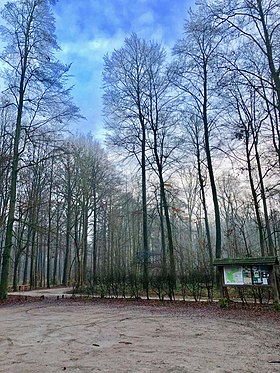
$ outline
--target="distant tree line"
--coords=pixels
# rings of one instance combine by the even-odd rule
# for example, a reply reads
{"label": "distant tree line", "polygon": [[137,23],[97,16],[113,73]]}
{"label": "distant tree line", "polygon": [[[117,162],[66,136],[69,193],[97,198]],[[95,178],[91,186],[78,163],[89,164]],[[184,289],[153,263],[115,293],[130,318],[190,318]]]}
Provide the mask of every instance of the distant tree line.
{"label": "distant tree line", "polygon": [[55,59],[55,51],[58,47],[55,36],[54,20],[48,0],[21,0],[7,3],[1,13],[6,23],[0,30],[6,45],[1,54],[5,88],[1,95],[0,168],[0,273],[0,298],[6,298],[9,287],[16,291],[19,285],[28,284],[30,288],[72,285],[81,291],[102,296],[150,296],[156,294],[159,298],[192,295],[198,300],[203,293],[211,299],[214,279],[213,258],[248,256],[273,256],[279,254],[280,240],[280,90],[279,1],[201,1],[195,11],[187,12],[183,38],[177,41],[171,58],[159,43],[141,39],[135,33],[125,39],[123,47],[104,57],[104,115],[107,132],[107,151],[89,135],[66,135],[65,126],[81,117],[78,108],[73,104],[70,91],[65,85],[69,68]]}

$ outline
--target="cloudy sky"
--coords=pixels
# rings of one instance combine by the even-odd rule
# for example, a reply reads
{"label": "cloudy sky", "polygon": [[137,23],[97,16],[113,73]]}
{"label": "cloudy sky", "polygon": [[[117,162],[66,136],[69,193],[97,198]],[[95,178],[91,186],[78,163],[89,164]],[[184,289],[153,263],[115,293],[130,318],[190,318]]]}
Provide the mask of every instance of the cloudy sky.
{"label": "cloudy sky", "polygon": [[[189,9],[195,7],[195,0],[59,0],[53,8],[56,21],[56,34],[61,50],[57,56],[60,61],[67,64],[72,63],[70,85],[74,86],[72,93],[76,104],[81,110],[81,114],[87,118],[71,129],[74,131],[78,130],[86,133],[91,132],[97,139],[102,139],[104,132],[102,124],[102,80],[103,58],[106,53],[112,53],[114,49],[122,47],[125,38],[130,36],[134,32],[143,39],[159,41],[167,50],[171,50],[176,40],[183,36],[183,26]],[[1,10],[7,0],[0,0]]]}
{"label": "cloudy sky", "polygon": [[72,77],[70,83],[74,85],[73,94],[75,102],[80,108],[82,113],[88,119],[79,123],[77,127],[84,132],[92,132],[96,138],[101,138],[103,133],[102,124],[102,80],[103,56],[122,46],[125,38],[130,36],[133,31],[139,36],[148,40],[152,39],[161,42],[164,47],[171,49],[177,39],[182,37],[184,21],[189,8],[194,6],[195,0],[59,0],[54,9],[58,42],[62,49],[58,58],[65,63],[72,63],[71,71]]}

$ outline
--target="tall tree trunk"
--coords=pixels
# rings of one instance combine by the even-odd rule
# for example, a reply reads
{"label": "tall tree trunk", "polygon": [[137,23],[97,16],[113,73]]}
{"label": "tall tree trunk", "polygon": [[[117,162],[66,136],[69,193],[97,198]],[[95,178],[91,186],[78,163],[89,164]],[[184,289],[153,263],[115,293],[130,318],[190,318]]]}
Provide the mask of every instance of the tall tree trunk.
{"label": "tall tree trunk", "polygon": [[169,297],[171,301],[174,297],[174,292],[176,288],[176,269],[174,251],[174,245],[173,241],[172,228],[170,218],[168,203],[166,195],[165,186],[163,176],[163,167],[161,159],[159,154],[158,147],[158,143],[157,132],[158,128],[157,126],[158,122],[154,123],[151,119],[151,121],[153,132],[153,150],[156,163],[160,186],[160,199],[162,203],[163,208],[165,217],[167,234],[168,245],[169,259]]}
{"label": "tall tree trunk", "polygon": [[265,192],[265,188],[263,178],[261,163],[258,148],[258,140],[256,137],[254,140],[255,155],[257,164],[257,168],[258,172],[260,189],[262,202],[263,206],[264,216],[265,226],[267,234],[268,246],[268,254],[271,256],[275,255],[275,250],[272,237],[272,233],[271,231],[269,217],[266,198]]}
{"label": "tall tree trunk", "polygon": [[93,274],[92,276],[93,280],[93,284],[96,284],[97,278],[97,200],[96,189],[94,185],[93,202],[93,249],[92,258]]}
{"label": "tall tree trunk", "polygon": [[201,158],[199,146],[198,142],[197,140],[196,146],[197,150],[196,154],[197,162],[197,166],[199,183],[201,195],[201,199],[203,210],[205,227],[207,244],[210,268],[211,273],[213,274],[214,270],[213,265],[213,256],[211,238],[209,222],[208,215],[206,199],[205,190],[205,184],[203,178],[201,166]]}
{"label": "tall tree trunk", "polygon": [[[30,249],[30,243],[28,242],[27,244],[25,256],[24,267],[23,276],[23,280],[22,282],[24,285],[27,284],[28,272],[29,259]],[[31,230],[29,227],[30,232],[31,234]]]}
{"label": "tall tree trunk", "polygon": [[25,41],[24,54],[21,61],[21,72],[19,88],[19,92],[16,123],[13,147],[13,157],[11,170],[10,193],[10,199],[6,231],[5,244],[2,259],[2,268],[0,286],[0,299],[5,299],[7,296],[7,292],[9,281],[10,259],[13,243],[13,228],[15,217],[15,213],[17,190],[17,180],[19,160],[19,148],[21,133],[21,127],[24,101],[26,72],[28,63],[28,55],[29,51],[28,46],[28,41],[35,5],[28,20],[25,36]]}
{"label": "tall tree trunk", "polygon": [[51,161],[50,182],[49,188],[48,203],[48,224],[47,245],[47,270],[46,268],[47,274],[47,288],[50,288],[50,284],[51,270],[50,266],[51,264],[51,238],[52,232],[51,234],[52,228],[52,197],[53,179],[53,175],[54,157],[52,157]]}
{"label": "tall tree trunk", "polygon": [[161,172],[159,176],[160,180],[160,184],[161,198],[162,200],[165,217],[168,243],[169,259],[169,280],[170,284],[169,295],[170,300],[174,299],[176,287],[176,268],[175,261],[174,248],[171,223],[169,211],[167,198],[166,197],[166,193],[162,174]]}
{"label": "tall tree trunk", "polygon": [[82,284],[83,286],[86,282],[87,278],[87,269],[88,249],[88,201],[86,200],[83,207],[83,213],[82,211],[83,216],[82,221],[83,219],[82,236],[83,257],[82,260],[83,261],[82,268]]}
{"label": "tall tree trunk", "polygon": [[31,239],[31,248],[30,267],[29,279],[30,289],[37,287],[36,286],[36,272],[37,259],[38,259],[36,254],[36,232],[34,228],[33,229]]}
{"label": "tall tree trunk", "polygon": [[70,256],[71,235],[72,219],[72,196],[71,185],[70,166],[70,162],[68,162],[67,167],[67,200],[66,221],[66,235],[65,252],[62,284],[65,286],[67,286],[69,282]]}
{"label": "tall tree trunk", "polygon": [[253,199],[254,207],[257,221],[257,225],[259,234],[259,239],[261,255],[265,257],[265,253],[264,238],[263,231],[262,220],[259,207],[258,199],[256,191],[254,184],[252,167],[251,160],[251,155],[249,143],[249,135],[247,130],[245,134],[246,148],[246,157],[248,170],[248,174],[251,191]]}
{"label": "tall tree trunk", "polygon": [[279,66],[276,67],[274,62],[273,55],[273,49],[271,35],[269,33],[266,20],[266,15],[264,14],[263,5],[262,7],[263,0],[257,0],[258,11],[260,16],[260,20],[261,22],[264,34],[264,39],[266,51],[265,55],[266,55],[268,62],[269,67],[271,74],[272,79],[274,83],[274,87],[276,92],[277,98],[277,105],[279,120],[280,118],[280,85]]}
{"label": "tall tree trunk", "polygon": [[160,193],[159,210],[160,221],[161,239],[162,259],[162,277],[164,284],[166,280],[167,270],[167,264],[166,251],[165,232],[163,210],[163,203],[161,194]]}
{"label": "tall tree trunk", "polygon": [[21,121],[23,109],[24,88],[24,74],[21,79],[20,88],[20,94],[15,133],[14,139],[13,152],[13,157],[11,173],[10,195],[10,199],[7,222],[5,244],[2,259],[2,267],[0,287],[0,299],[5,299],[7,296],[7,292],[9,281],[10,261],[10,257],[12,249],[13,243],[13,228],[15,217],[16,198],[17,190],[17,179],[19,159],[19,148],[21,129]]}
{"label": "tall tree trunk", "polygon": [[59,244],[58,240],[59,241],[58,235],[56,235],[55,253],[54,254],[52,278],[52,286],[53,286],[57,285],[57,281],[58,263],[58,255],[59,251],[58,250]]}
{"label": "tall tree trunk", "polygon": [[215,244],[216,252],[216,258],[221,258],[222,251],[221,242],[221,223],[220,214],[217,191],[212,162],[211,152],[209,138],[209,128],[207,107],[208,99],[207,76],[207,69],[205,61],[204,69],[203,74],[204,72],[203,93],[203,118],[204,132],[205,150],[206,154],[208,171],[209,175],[213,201],[214,207],[215,220],[216,236],[216,246]]}
{"label": "tall tree trunk", "polygon": [[17,251],[15,255],[14,261],[13,276],[13,291],[17,291],[18,289],[18,268],[20,263],[21,253],[20,251]]}
{"label": "tall tree trunk", "polygon": [[146,178],[146,134],[145,125],[142,118],[142,144],[141,161],[142,195],[142,210],[143,232],[143,257],[144,255],[143,262],[143,287],[146,292],[146,296],[149,300],[149,259],[148,236],[148,225],[147,202]]}

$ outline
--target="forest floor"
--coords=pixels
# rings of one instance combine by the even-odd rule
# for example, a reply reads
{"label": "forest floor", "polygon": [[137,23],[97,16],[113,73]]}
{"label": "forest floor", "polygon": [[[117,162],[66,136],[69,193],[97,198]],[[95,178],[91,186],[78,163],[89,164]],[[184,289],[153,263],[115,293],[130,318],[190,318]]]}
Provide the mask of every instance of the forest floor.
{"label": "forest floor", "polygon": [[280,372],[280,311],[275,311],[271,305],[256,306],[252,305],[232,304],[229,309],[221,309],[217,303],[182,302],[110,299],[58,298],[54,296],[36,297],[10,295],[8,299],[0,304],[0,373],[45,373],[72,372],[148,373],[225,372]]}

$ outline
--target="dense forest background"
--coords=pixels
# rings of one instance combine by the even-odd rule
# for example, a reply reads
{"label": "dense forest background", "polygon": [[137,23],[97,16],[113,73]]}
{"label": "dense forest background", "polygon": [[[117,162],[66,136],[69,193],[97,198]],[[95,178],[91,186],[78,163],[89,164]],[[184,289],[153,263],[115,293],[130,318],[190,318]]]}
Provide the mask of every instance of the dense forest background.
{"label": "dense forest background", "polygon": [[16,290],[20,284],[28,284],[31,288],[70,285],[104,295],[138,296],[142,294],[173,297],[178,290],[183,297],[188,290],[197,295],[197,284],[202,284],[210,291],[214,281],[213,258],[279,255],[280,239],[280,185],[279,181],[280,159],[280,2],[276,0],[201,1],[194,12],[186,14],[185,31],[170,56],[158,42],[141,39],[134,33],[124,41],[123,47],[104,57],[104,121],[107,132],[106,147],[89,135],[80,134],[70,135],[68,131],[72,121],[82,121],[82,114],[73,102],[67,80],[70,67],[57,62],[55,53],[58,48],[52,6],[47,0],[20,0],[7,3],[1,13],[4,24],[0,30],[5,46],[1,51],[1,73],[3,80],[0,105],[0,267],[1,274],[0,297],[5,299],[9,286]]}

